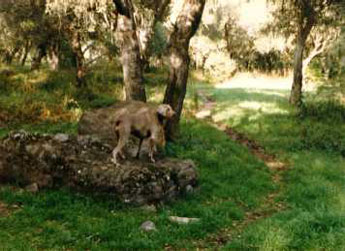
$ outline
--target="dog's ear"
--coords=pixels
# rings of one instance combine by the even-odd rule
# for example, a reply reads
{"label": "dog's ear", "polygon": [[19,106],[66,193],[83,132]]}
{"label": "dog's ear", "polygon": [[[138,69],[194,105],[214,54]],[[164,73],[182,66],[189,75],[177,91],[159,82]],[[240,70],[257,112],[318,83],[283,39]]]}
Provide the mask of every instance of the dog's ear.
{"label": "dog's ear", "polygon": [[167,105],[163,104],[162,104],[158,106],[157,110],[158,114],[162,115],[163,117],[167,117],[167,111],[168,113],[167,109]]}

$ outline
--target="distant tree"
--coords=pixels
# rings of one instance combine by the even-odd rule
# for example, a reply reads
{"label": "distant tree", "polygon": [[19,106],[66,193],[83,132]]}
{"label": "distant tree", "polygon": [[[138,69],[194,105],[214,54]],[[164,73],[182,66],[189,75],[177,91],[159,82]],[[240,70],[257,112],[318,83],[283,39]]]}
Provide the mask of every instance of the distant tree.
{"label": "distant tree", "polygon": [[32,61],[32,69],[38,69],[42,60],[47,54],[61,39],[58,29],[57,20],[53,18],[49,17],[45,14],[45,0],[32,1],[22,0],[15,1],[13,0],[5,0],[1,2],[0,9],[0,26],[3,32],[0,35],[0,47],[3,51],[4,60],[9,64],[15,56],[24,66],[30,52],[33,52]]}
{"label": "distant tree", "polygon": [[188,77],[190,60],[189,55],[189,46],[190,40],[196,32],[200,23],[205,4],[205,0],[184,0],[182,8],[176,20],[176,22],[173,26],[173,30],[168,43],[168,53],[170,65],[169,79],[164,98],[164,103],[169,104],[176,112],[176,116],[167,123],[166,130],[167,137],[171,139],[175,137],[176,135],[185,97]]}
{"label": "distant tree", "polygon": [[[116,30],[115,41],[119,51],[123,72],[125,100],[132,100],[130,99],[146,101],[146,97],[142,74],[143,70],[143,60],[148,57],[147,50],[154,24],[158,20],[162,19],[166,12],[170,0],[158,1],[146,1],[142,0],[138,1],[126,0],[83,0],[79,1],[69,0],[47,0],[49,13],[58,15],[64,24],[63,30],[67,32],[71,47],[76,56],[77,66],[77,82],[81,84],[84,82],[85,70],[86,63],[83,57],[82,45],[86,43],[88,39],[87,35],[90,29],[95,30],[99,33],[105,26],[108,28],[107,33]],[[109,40],[104,39],[105,33],[98,35],[98,40],[105,40],[107,48],[115,48],[109,45]]]}
{"label": "distant tree", "polygon": [[[307,66],[313,58],[322,52],[328,46],[329,42],[334,40],[334,36],[338,33],[328,30],[333,26],[332,22],[337,19],[337,13],[338,13],[334,7],[335,1],[331,0],[268,0],[271,2],[275,3],[279,6],[274,16],[275,18],[272,26],[272,30],[283,34],[287,37],[293,34],[295,41],[295,49],[293,63],[293,82],[289,102],[295,106],[300,106],[302,103],[302,97],[303,75]],[[305,58],[304,55],[305,51],[309,51],[309,55]],[[308,48],[308,38],[312,46]]]}

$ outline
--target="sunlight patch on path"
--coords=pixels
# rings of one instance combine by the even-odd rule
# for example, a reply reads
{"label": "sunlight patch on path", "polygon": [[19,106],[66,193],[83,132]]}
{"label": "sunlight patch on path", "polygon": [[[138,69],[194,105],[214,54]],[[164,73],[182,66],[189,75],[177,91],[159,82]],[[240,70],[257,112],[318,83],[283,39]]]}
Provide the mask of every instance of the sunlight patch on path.
{"label": "sunlight patch on path", "polygon": [[[288,91],[291,90],[292,82],[292,76],[291,74],[285,77],[273,76],[263,74],[249,73],[238,73],[231,79],[215,85],[215,88],[220,89],[230,89],[241,88],[245,89],[264,90],[284,90]],[[313,91],[315,88],[313,84],[309,84],[304,86],[303,91]]]}
{"label": "sunlight patch on path", "polygon": [[292,76],[284,77],[275,77],[261,74],[245,73],[239,73],[231,79],[224,82],[220,83],[215,86],[218,89],[232,89],[236,88],[253,89],[265,89],[286,90],[291,90]]}

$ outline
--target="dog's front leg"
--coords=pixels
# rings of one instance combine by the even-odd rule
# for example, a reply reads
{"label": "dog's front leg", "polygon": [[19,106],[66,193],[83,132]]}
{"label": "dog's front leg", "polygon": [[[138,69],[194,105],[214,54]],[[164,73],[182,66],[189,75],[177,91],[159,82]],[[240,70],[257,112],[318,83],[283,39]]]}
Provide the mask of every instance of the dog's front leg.
{"label": "dog's front leg", "polygon": [[148,153],[149,158],[153,164],[154,162],[155,164],[155,159],[153,157],[155,150],[156,152],[155,142],[154,144],[154,140],[155,139],[151,138],[149,140],[149,155]]}
{"label": "dog's front leg", "polygon": [[143,142],[143,138],[140,138],[139,146],[138,147],[138,151],[136,155],[136,158],[139,159],[141,148]]}

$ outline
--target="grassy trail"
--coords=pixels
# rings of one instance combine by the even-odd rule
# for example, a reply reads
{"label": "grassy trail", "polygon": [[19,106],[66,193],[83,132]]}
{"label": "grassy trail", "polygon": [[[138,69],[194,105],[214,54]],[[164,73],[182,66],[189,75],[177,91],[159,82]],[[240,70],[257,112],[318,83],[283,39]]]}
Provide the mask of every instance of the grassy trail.
{"label": "grassy trail", "polygon": [[[200,241],[197,246],[200,248],[204,248],[208,246],[208,243],[212,243],[220,247],[230,242],[242,233],[241,232],[251,224],[259,220],[270,217],[274,214],[285,209],[286,205],[281,202],[275,200],[281,192],[283,184],[282,179],[284,174],[288,169],[288,163],[280,162],[274,155],[270,154],[257,142],[238,132],[234,129],[221,122],[215,123],[210,119],[206,117],[206,121],[217,128],[234,141],[245,147],[257,158],[264,162],[271,172],[272,183],[277,187],[277,189],[267,194],[262,200],[261,204],[254,210],[248,210],[245,214],[244,218],[239,221],[234,221],[231,228],[226,228],[222,229],[216,233],[212,234],[205,239]],[[204,119],[204,115],[210,115],[216,104],[215,100],[212,97],[208,96],[203,92],[198,93],[205,102],[199,111],[199,118]]]}
{"label": "grassy trail", "polygon": [[[266,198],[273,197],[273,203],[268,203],[268,208],[273,209],[277,204],[284,207],[273,210],[265,216],[260,215],[246,224],[246,219],[238,226],[220,232],[219,237],[222,241],[219,247],[229,249],[286,250],[292,249],[307,250],[345,250],[345,242],[343,237],[345,232],[345,192],[345,188],[344,131],[344,119],[342,110],[331,104],[323,104],[319,105],[312,99],[313,95],[306,99],[307,103],[305,108],[299,113],[289,107],[287,100],[288,96],[288,90],[257,88],[232,88],[230,83],[229,88],[205,86],[201,85],[196,89],[215,104],[206,106],[209,112],[203,111],[200,116],[205,116],[214,123],[223,125],[235,141],[242,141],[249,149],[255,148],[257,144],[265,147],[254,154],[260,159],[263,151],[275,156],[281,161],[289,165],[288,171],[279,172],[277,181],[275,176],[277,172],[270,170],[275,184],[279,183],[280,190],[268,194]],[[256,86],[254,78],[250,80],[251,85]],[[264,208],[267,204],[264,198],[261,203]],[[254,210],[250,213],[255,215],[255,211],[260,210],[260,205],[258,210]],[[253,143],[248,137],[259,143]],[[286,164],[282,164],[284,171]]]}

